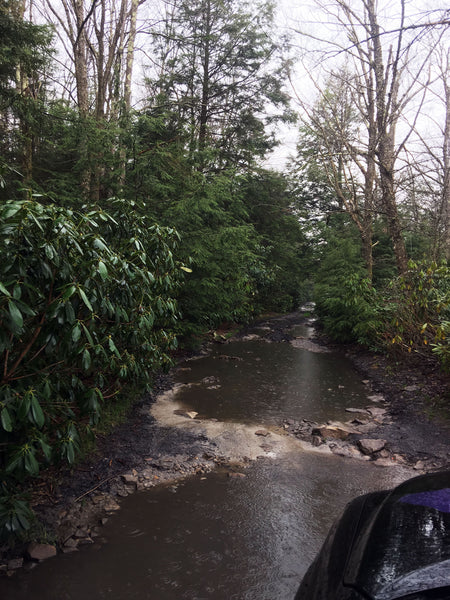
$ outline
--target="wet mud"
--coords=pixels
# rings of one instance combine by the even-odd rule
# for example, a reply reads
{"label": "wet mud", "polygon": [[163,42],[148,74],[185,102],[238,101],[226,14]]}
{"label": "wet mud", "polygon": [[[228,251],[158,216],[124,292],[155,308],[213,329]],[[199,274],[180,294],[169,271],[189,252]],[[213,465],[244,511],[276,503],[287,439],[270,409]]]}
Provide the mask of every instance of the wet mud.
{"label": "wet mud", "polygon": [[[317,423],[285,422],[269,431],[237,424],[231,429],[218,422],[205,423],[173,404],[176,393],[173,374],[160,375],[152,394],[145,395],[133,408],[127,422],[117,428],[109,436],[99,439],[95,455],[74,469],[50,472],[33,493],[33,508],[47,530],[46,538],[62,552],[72,552],[84,544],[94,544],[108,515],[119,509],[121,499],[136,491],[173,482],[190,474],[210,472],[219,465],[229,470],[230,475],[239,474],[245,465],[259,456],[274,456],[291,450],[296,444],[316,452],[331,451],[337,454],[378,461],[380,465],[403,464],[421,472],[443,468],[449,464],[449,423],[440,411],[432,411],[448,402],[448,378],[439,371],[437,365],[420,360],[401,363],[348,346],[344,349],[375,399],[372,405],[383,411],[364,414],[349,413],[349,421],[356,428],[343,439],[328,438]],[[319,334],[307,340],[295,335],[295,327],[308,322],[308,317],[300,313],[265,319],[238,333],[237,339],[263,339],[270,343],[291,342],[312,351],[327,351],[331,346],[329,340]],[[0,559],[0,573],[10,574],[11,549],[2,547]],[[361,448],[360,440],[384,440],[383,446],[368,453]],[[226,336],[218,332],[213,343],[226,343]],[[26,554],[26,548],[15,547],[14,556]],[[202,351],[203,355],[209,351],[207,343]],[[357,428],[371,424],[361,431]]]}

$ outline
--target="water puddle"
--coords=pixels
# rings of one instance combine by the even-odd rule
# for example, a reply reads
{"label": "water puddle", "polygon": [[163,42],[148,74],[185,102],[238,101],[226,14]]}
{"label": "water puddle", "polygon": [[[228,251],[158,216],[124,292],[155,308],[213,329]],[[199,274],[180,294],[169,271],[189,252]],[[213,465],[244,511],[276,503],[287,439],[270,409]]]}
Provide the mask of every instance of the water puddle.
{"label": "water puddle", "polygon": [[221,421],[232,421],[244,423],[280,424],[285,418],[298,419],[304,418],[319,421],[346,419],[345,407],[365,407],[368,403],[366,387],[356,375],[348,359],[344,356],[334,353],[319,353],[296,347],[288,343],[271,343],[255,340],[246,342],[235,342],[214,347],[211,355],[196,361],[187,361],[180,366],[177,377],[179,383],[185,384],[177,393],[176,399],[187,409],[197,412],[201,418],[215,418]]}
{"label": "water puddle", "polygon": [[[345,357],[334,353],[318,353],[286,343],[270,343],[258,339],[215,346],[210,356],[184,362],[178,369],[176,388],[162,396],[152,412],[164,425],[190,427],[205,432],[224,454],[237,459],[261,457],[244,470],[236,465],[235,472],[219,471],[135,494],[123,500],[122,509],[101,529],[105,540],[69,555],[59,555],[29,572],[21,572],[12,579],[0,581],[0,594],[9,600],[20,600],[31,597],[48,600],[108,599],[171,600],[288,600],[293,597],[303,574],[321,545],[327,530],[349,500],[359,494],[392,486],[409,477],[410,473],[398,467],[380,468],[364,462],[302,449],[300,442],[284,434],[277,426],[285,419],[340,420],[346,419],[345,407],[366,407],[368,391]],[[308,328],[297,329],[295,335],[308,337]],[[183,410],[191,412],[195,418],[183,417]]]}
{"label": "water puddle", "polygon": [[406,477],[400,469],[382,469],[334,456],[288,454],[275,464],[268,459],[255,462],[245,473],[245,477],[219,472],[203,477],[192,477],[175,486],[167,486],[131,496],[124,501],[120,512],[112,517],[102,531],[106,541],[101,547],[88,547],[77,553],[51,559],[29,573],[22,573],[9,583],[3,597],[13,600],[32,597],[48,600],[77,600],[81,598],[119,600],[127,599],[146,600],[288,600],[292,598],[303,574],[319,548],[334,518],[351,498],[366,491],[387,487]]}

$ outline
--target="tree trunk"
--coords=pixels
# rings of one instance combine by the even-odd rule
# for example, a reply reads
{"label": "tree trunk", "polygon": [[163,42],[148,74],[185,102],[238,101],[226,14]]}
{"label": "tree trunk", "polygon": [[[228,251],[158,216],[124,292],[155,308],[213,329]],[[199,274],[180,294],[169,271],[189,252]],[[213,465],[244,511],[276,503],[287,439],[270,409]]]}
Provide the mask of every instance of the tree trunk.
{"label": "tree trunk", "polygon": [[[121,117],[121,127],[124,131],[128,125],[131,107],[131,89],[136,33],[137,13],[139,4],[139,0],[131,0],[129,16],[129,27],[130,25],[126,54],[126,59],[124,83],[123,102],[123,111]],[[122,193],[125,182],[126,172],[126,154],[125,145],[122,138],[119,151],[120,155],[119,176],[119,193]]]}
{"label": "tree trunk", "polygon": [[[367,9],[373,48],[373,67],[375,78],[375,91],[377,134],[377,154],[379,165],[382,202],[392,242],[399,274],[404,273],[407,269],[407,256],[396,202],[395,189],[395,126],[398,120],[397,102],[399,83],[399,52],[390,58],[389,72],[386,72],[383,61],[383,55],[380,37],[380,30],[377,20],[375,5],[375,0],[367,0]],[[401,31],[399,34],[398,51],[401,46]],[[404,0],[402,0],[402,8],[404,4]]]}
{"label": "tree trunk", "polygon": [[[84,9],[82,0],[74,0],[73,4],[73,8],[75,15],[76,30],[72,32],[71,40],[74,56],[74,66],[77,96],[78,109],[80,118],[80,140],[79,145],[80,161],[82,165],[80,176],[80,183],[82,198],[84,201],[88,200],[90,195],[91,171],[88,146],[89,146],[88,129],[89,105],[88,77],[87,60],[87,46],[86,35],[82,29],[84,18]],[[62,0],[67,13],[70,9],[67,0]]]}
{"label": "tree trunk", "polygon": [[443,156],[443,176],[442,199],[443,231],[444,235],[443,246],[444,254],[447,260],[450,261],[450,85],[447,77],[449,70],[449,60],[450,52],[447,55],[447,67],[445,75],[443,78],[444,87],[445,107],[446,115],[444,133]]}
{"label": "tree trunk", "polygon": [[211,16],[211,9],[210,0],[206,0],[205,12],[203,18],[204,26],[203,39],[204,37],[203,56],[202,91],[199,122],[199,129],[198,148],[201,154],[203,152],[206,146],[207,128],[209,103],[210,83],[210,52]]}

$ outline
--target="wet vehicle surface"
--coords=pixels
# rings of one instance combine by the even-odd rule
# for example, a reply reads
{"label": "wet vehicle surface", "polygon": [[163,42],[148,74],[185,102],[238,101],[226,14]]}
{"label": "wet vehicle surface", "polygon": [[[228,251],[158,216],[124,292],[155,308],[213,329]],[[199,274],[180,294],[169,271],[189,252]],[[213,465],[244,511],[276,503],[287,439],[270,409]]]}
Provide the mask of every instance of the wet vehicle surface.
{"label": "wet vehicle surface", "polygon": [[450,599],[450,471],[415,477],[403,483],[393,490],[370,493],[355,499],[346,508],[343,515],[332,528],[321,550],[305,576],[296,596],[296,600],[394,600],[398,599],[419,600],[431,598],[445,600]]}

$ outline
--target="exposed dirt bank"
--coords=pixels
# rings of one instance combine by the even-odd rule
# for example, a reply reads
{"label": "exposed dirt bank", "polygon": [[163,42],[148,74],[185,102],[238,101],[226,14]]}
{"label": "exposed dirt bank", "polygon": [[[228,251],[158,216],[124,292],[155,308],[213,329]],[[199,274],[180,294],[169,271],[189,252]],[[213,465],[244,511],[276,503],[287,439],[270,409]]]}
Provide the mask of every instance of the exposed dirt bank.
{"label": "exposed dirt bank", "polygon": [[[317,451],[329,451],[375,461],[380,465],[401,463],[421,471],[449,466],[449,424],[436,409],[449,403],[449,379],[440,373],[435,365],[422,360],[399,364],[355,347],[339,347],[350,357],[373,397],[372,412],[348,414],[352,424],[342,439],[331,436],[317,424],[289,422],[269,431],[256,427],[224,424],[216,421],[202,422],[176,405],[176,388],[171,374],[160,377],[153,393],[134,406],[128,421],[98,443],[98,450],[91,459],[71,470],[53,472],[33,490],[33,508],[49,531],[47,541],[63,552],[74,552],[83,544],[93,544],[101,535],[101,526],[108,515],[120,507],[120,499],[135,491],[170,482],[190,474],[207,472],[219,465],[226,465],[232,477],[248,462],[260,456],[276,456],[295,447]],[[293,332],[294,326],[307,322],[308,318],[301,312],[261,321],[237,335],[243,338],[257,335],[271,342],[290,341],[310,351],[326,351],[330,342],[320,336],[309,339],[297,338]],[[11,550],[3,546],[0,550],[0,573],[12,574],[21,563],[21,555],[26,555],[26,548],[16,548],[17,562],[11,562]],[[220,332],[215,338],[226,343]],[[360,440],[369,440],[363,447]]]}

